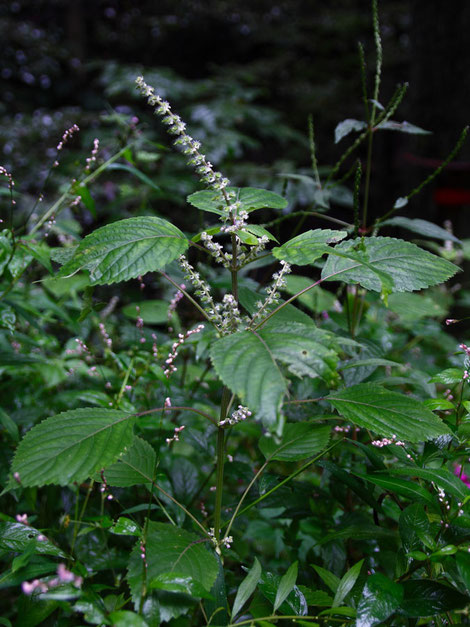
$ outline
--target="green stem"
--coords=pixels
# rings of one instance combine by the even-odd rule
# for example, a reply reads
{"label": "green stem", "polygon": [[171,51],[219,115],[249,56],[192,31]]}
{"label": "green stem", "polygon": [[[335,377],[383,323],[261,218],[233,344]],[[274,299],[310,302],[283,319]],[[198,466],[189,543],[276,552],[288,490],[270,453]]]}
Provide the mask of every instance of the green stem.
{"label": "green stem", "polygon": [[160,271],[161,275],[181,292],[182,292],[185,297],[191,302],[212,326],[212,322],[207,314],[202,307],[198,304],[196,300],[191,297],[188,292],[184,289],[175,281],[164,272]]}
{"label": "green stem", "polygon": [[92,491],[94,483],[94,480],[91,480],[88,489],[78,520],[74,526],[74,531],[71,545],[70,554],[73,555],[76,541],[78,534],[79,529]]}
{"label": "green stem", "polygon": [[[216,470],[216,497],[214,515],[214,537],[218,545],[220,539],[221,515],[222,506],[223,486],[223,479],[225,455],[225,429],[222,427],[218,427],[217,434]],[[220,415],[220,422],[224,421],[226,416],[231,397],[231,391],[226,387],[223,388]]]}

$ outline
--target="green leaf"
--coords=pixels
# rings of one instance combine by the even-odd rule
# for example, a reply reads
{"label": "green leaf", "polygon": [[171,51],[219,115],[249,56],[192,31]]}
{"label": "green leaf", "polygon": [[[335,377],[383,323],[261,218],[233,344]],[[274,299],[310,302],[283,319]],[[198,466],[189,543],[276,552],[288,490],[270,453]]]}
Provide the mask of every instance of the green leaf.
{"label": "green leaf", "polygon": [[407,440],[411,442],[419,442],[450,433],[449,428],[436,416],[421,403],[417,400],[405,395],[389,391],[378,385],[371,383],[367,383],[354,386],[333,392],[326,398],[338,411],[345,418],[358,425],[390,438],[394,435],[399,439]]}
{"label": "green leaf", "polygon": [[156,217],[144,216],[123,220],[107,225],[96,230],[82,240],[71,259],[62,268],[57,276],[62,277],[70,276],[83,269],[89,270],[91,284],[109,284],[134,278],[152,271],[159,270],[185,252],[189,242],[180,230],[167,221]]}
{"label": "green leaf", "polygon": [[347,486],[374,509],[381,512],[381,506],[372,495],[369,488],[366,484],[355,477],[349,472],[330,461],[324,460],[320,460],[317,464],[328,472],[332,474],[334,479],[331,481],[336,481]]}
{"label": "green leaf", "polygon": [[456,556],[456,561],[458,572],[468,592],[470,592],[470,554],[467,552],[459,552]]}
{"label": "green leaf", "polygon": [[445,229],[429,221],[420,219],[414,219],[398,216],[384,221],[380,225],[387,225],[398,226],[419,234],[424,237],[429,237],[441,240],[449,240],[457,243],[461,243],[461,241],[451,233]]}
{"label": "green leaf", "polygon": [[298,461],[312,456],[326,447],[328,443],[330,435],[330,427],[306,422],[285,424],[281,441],[277,443],[272,436],[264,435],[259,442],[259,446],[265,457],[282,461]]}
{"label": "green leaf", "polygon": [[210,353],[215,370],[224,383],[253,411],[270,426],[274,423],[284,395],[287,391],[287,384],[277,360],[287,363],[291,372],[300,376],[320,377],[329,384],[333,384],[337,378],[336,368],[337,360],[336,353],[328,347],[332,337],[311,325],[292,323],[288,325],[274,326],[254,332],[250,331],[241,331],[225,337],[215,342],[211,348]]}
{"label": "green leaf", "polygon": [[149,589],[157,589],[175,592],[183,593],[199,599],[211,599],[212,595],[198,582],[194,580],[191,576],[185,575],[181,575],[177,573],[162,573],[148,582]]}
{"label": "green leaf", "polygon": [[432,550],[435,544],[430,523],[424,508],[423,504],[419,502],[415,502],[401,512],[399,520],[399,532],[403,545],[403,549],[407,552],[422,548],[421,542],[428,548]]}
{"label": "green leaf", "polygon": [[133,175],[140,180],[150,187],[157,191],[160,191],[160,187],[153,182],[149,177],[135,167],[134,166],[117,163],[107,165],[107,170],[117,170],[126,171]]}
{"label": "green leaf", "polygon": [[398,292],[390,295],[387,304],[390,310],[399,315],[402,322],[411,323],[423,318],[432,317],[440,317],[446,314],[446,307],[441,303],[435,301],[434,299],[427,295],[411,293]]}
{"label": "green leaf", "polygon": [[347,236],[347,231],[324,229],[316,229],[307,231],[293,238],[281,246],[272,249],[272,254],[277,258],[296,265],[306,265],[312,263],[326,253],[330,252],[331,248],[327,245],[336,243],[343,239]]}
{"label": "green leaf", "polygon": [[299,585],[298,588],[303,594],[309,606],[330,607],[333,600],[331,596],[322,590],[312,590],[303,585]]}
{"label": "green leaf", "polygon": [[[279,607],[280,614],[294,614],[298,616],[302,616],[307,615],[308,611],[307,601],[298,587],[295,585],[283,603]],[[261,592],[270,603],[274,604],[278,591],[281,579],[279,576],[269,572],[261,574],[261,580],[258,587]]]}
{"label": "green leaf", "polygon": [[333,573],[322,567],[316,565],[312,565],[312,566],[323,581],[330,589],[334,593],[336,594],[340,583],[340,579]]}
{"label": "green leaf", "polygon": [[135,536],[141,536],[141,530],[137,523],[128,518],[124,517],[119,517],[115,524],[109,529],[110,533],[118,535]]}
{"label": "green leaf", "polygon": [[[316,287],[301,295],[296,300],[309,310],[318,313],[332,309],[336,300],[334,294],[317,286]],[[290,274],[285,276],[286,285],[282,289],[290,295],[294,295],[306,288],[311,286],[314,281],[308,277]]]}
{"label": "green leaf", "polygon": [[[183,529],[167,524],[149,521],[146,543],[147,581],[151,581],[162,574],[173,573],[183,576],[189,576],[209,592],[216,579],[218,572],[218,562],[213,553],[207,549],[198,536]],[[129,562],[127,578],[134,601],[139,601],[143,583],[142,578],[143,573],[140,540],[132,551]]]}
{"label": "green leaf", "polygon": [[296,561],[288,568],[287,572],[283,575],[281,579],[277,590],[273,608],[273,610],[275,613],[289,595],[293,589],[295,585],[297,579],[298,571],[298,562]]}
{"label": "green leaf", "polygon": [[399,467],[401,466],[393,466],[388,469],[391,474],[413,476],[422,478],[434,483],[445,491],[458,499],[462,502],[466,497],[470,496],[470,491],[466,485],[455,475],[445,468],[435,469],[422,468],[411,466]]}
{"label": "green leaf", "polygon": [[[283,209],[287,207],[287,200],[281,196],[273,192],[262,189],[248,187],[242,188],[238,188],[228,187],[226,191],[235,193],[236,197],[233,202],[240,202],[240,209],[249,212],[264,208]],[[201,210],[213,213],[220,215],[224,215],[226,208],[226,203],[224,198],[220,192],[216,192],[209,190],[202,190],[194,193],[187,197],[187,201],[193,206]]]}
{"label": "green leaf", "polygon": [[[162,300],[149,300],[147,301],[139,302],[130,304],[123,307],[122,311],[126,317],[136,320],[139,316],[143,319],[145,324],[167,324],[168,320],[168,313],[169,303]],[[138,306],[139,312],[137,309]]]}
{"label": "green leaf", "polygon": [[251,224],[244,226],[244,230],[256,236],[256,238],[260,238],[263,236],[267,237],[271,241],[279,242],[274,235],[273,235],[267,230],[263,226]]}
{"label": "green leaf", "polygon": [[391,130],[409,134],[426,135],[433,133],[405,121],[401,122],[397,122],[392,120],[385,120],[377,125],[377,129]]}
{"label": "green leaf", "polygon": [[140,616],[136,613],[126,610],[118,610],[110,613],[108,617],[112,622],[113,627],[149,627],[147,622]]}
{"label": "green leaf", "polygon": [[[120,456],[117,462],[105,468],[103,474],[108,484],[115,487],[127,487],[142,484],[148,484],[152,482],[154,474],[156,454],[152,446],[142,438],[135,436],[128,450]],[[100,476],[95,478],[100,481]]]}
{"label": "green leaf", "polygon": [[18,427],[8,414],[0,407],[0,424],[5,430],[9,436],[14,442],[18,442],[19,438],[19,432]]}
{"label": "green leaf", "polygon": [[462,594],[456,589],[433,580],[411,580],[403,583],[404,593],[404,597],[400,607],[408,617],[419,617],[432,616],[439,613],[462,608],[470,602],[470,597]]}
{"label": "green leaf", "polygon": [[[322,280],[340,280],[350,284],[358,283],[366,289],[380,292],[382,288],[382,281],[371,268],[387,274],[393,279],[393,292],[414,291],[442,283],[459,271],[458,267],[446,260],[422,249],[409,242],[389,237],[372,237],[363,239],[359,238],[338,244],[334,251],[346,253],[356,247],[361,252],[355,251],[364,262],[350,260],[329,255],[322,272]],[[370,267],[364,266],[365,261]]]}
{"label": "green leaf", "polygon": [[[125,448],[131,445],[133,437],[133,420],[129,414],[111,409],[90,408],[67,411],[47,419],[31,429],[19,444],[12,464],[11,473],[19,473],[21,485],[25,487],[38,486],[49,484],[68,485],[74,482],[79,483],[92,476],[97,471],[114,462]],[[7,486],[9,490],[18,485],[16,480],[12,478]]]}
{"label": "green leaf", "polygon": [[[262,327],[266,329],[272,326],[277,326],[283,323],[297,322],[314,326],[313,322],[309,315],[299,309],[292,304],[288,304],[281,309]],[[264,300],[264,295],[252,291],[247,288],[242,286],[239,290],[239,301],[246,311],[252,315],[258,310],[256,302]],[[265,310],[263,314],[267,314],[272,310]],[[281,304],[285,301],[279,300],[277,304]]]}
{"label": "green leaf", "polygon": [[458,368],[449,368],[442,371],[431,377],[429,381],[432,383],[440,383],[444,385],[453,385],[461,382],[463,375],[463,370]]}
{"label": "green leaf", "polygon": [[353,131],[360,131],[365,129],[368,125],[363,121],[352,119],[345,119],[338,124],[335,129],[334,136],[335,134],[335,143],[339,143],[343,138]]}
{"label": "green leaf", "polygon": [[333,602],[332,607],[336,607],[340,606],[353,587],[359,577],[360,573],[364,560],[362,559],[349,569],[342,578],[338,585]]}
{"label": "green leaf", "polygon": [[356,627],[372,627],[385,621],[399,607],[402,602],[404,593],[403,586],[392,581],[382,574],[378,573],[372,575],[368,578],[362,594],[357,610],[357,614]]}
{"label": "green leaf", "polygon": [[261,565],[255,556],[253,565],[245,578],[241,583],[237,591],[232,610],[232,618],[234,618],[240,611],[257,587],[262,572]]}
{"label": "green leaf", "polygon": [[15,522],[0,522],[0,550],[8,552],[12,551],[19,553],[25,551],[27,546],[34,540],[36,541],[35,552],[36,554],[57,556],[62,557],[66,557],[63,552],[46,538],[42,541],[37,539],[39,535],[42,535],[40,531],[28,525]]}
{"label": "green leaf", "polygon": [[391,477],[384,474],[374,473],[376,474],[368,474],[354,473],[358,476],[386,490],[414,501],[418,500],[426,502],[435,506],[436,502],[432,495],[424,488],[418,484],[408,481]]}

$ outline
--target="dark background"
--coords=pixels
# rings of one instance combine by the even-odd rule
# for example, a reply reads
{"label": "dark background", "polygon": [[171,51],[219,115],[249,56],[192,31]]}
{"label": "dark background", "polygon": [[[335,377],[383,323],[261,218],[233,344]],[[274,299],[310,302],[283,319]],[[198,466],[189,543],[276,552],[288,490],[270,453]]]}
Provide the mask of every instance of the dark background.
{"label": "dark background", "polygon": [[[0,160],[33,192],[41,173],[32,163],[54,145],[68,122],[79,121],[82,128],[94,129],[98,115],[104,111],[145,117],[145,106],[134,90],[132,80],[138,72],[159,79],[156,89],[164,92],[180,113],[189,115],[189,129],[209,142],[234,127],[246,138],[221,152],[211,154],[217,166],[224,167],[237,182],[253,182],[253,175],[287,164],[295,169],[308,168],[310,161],[306,142],[308,114],[313,114],[320,164],[332,164],[344,145],[334,146],[333,134],[336,124],[344,118],[363,118],[357,43],[364,42],[371,92],[375,59],[370,0],[342,0],[332,3],[310,0],[204,1],[174,0],[142,1],[44,0],[0,3],[0,90],[3,98],[0,107]],[[386,104],[398,83],[409,82],[408,96],[394,117],[433,131],[433,136],[413,136],[387,132],[377,133],[373,158],[372,215],[380,215],[424,177],[449,153],[470,117],[470,45],[470,3],[465,0],[379,1],[384,67],[380,100]],[[468,142],[452,166],[406,208],[406,215],[435,220],[440,225],[449,218],[459,236],[469,236],[470,146]],[[233,104],[225,119],[221,98]],[[245,104],[259,108],[244,115]],[[216,112],[211,131],[210,124],[211,106]],[[252,165],[250,179],[246,164]]]}

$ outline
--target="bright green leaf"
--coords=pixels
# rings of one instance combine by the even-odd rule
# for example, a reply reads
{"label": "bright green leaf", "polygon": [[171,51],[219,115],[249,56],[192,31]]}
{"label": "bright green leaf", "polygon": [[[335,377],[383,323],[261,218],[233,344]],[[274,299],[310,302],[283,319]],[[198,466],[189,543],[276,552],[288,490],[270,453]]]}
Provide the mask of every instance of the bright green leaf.
{"label": "bright green leaf", "polygon": [[306,265],[312,263],[323,255],[332,250],[327,244],[333,244],[338,242],[347,236],[347,231],[324,229],[316,229],[307,231],[295,237],[284,244],[280,247],[273,248],[272,253],[278,259],[283,260],[296,265]]}
{"label": "bright green leaf", "polygon": [[359,577],[360,573],[364,560],[362,559],[349,569],[342,578],[338,585],[333,602],[332,607],[336,607],[340,606],[353,587]]}
{"label": "bright green leaf", "polygon": [[[287,207],[287,201],[281,196],[273,192],[262,189],[248,187],[242,188],[236,188],[228,187],[225,192],[235,192],[235,197],[234,202],[240,203],[240,210],[251,211],[264,208],[283,209]],[[187,201],[195,207],[201,210],[222,215],[226,207],[225,199],[220,192],[216,192],[208,190],[202,190],[194,193],[187,197]]]}
{"label": "bright green leaf", "polygon": [[28,525],[15,522],[0,522],[0,550],[8,552],[12,551],[18,553],[25,551],[27,546],[34,540],[36,540],[35,553],[42,555],[50,555],[64,557],[66,556],[60,549],[47,539],[40,541],[37,540],[38,536],[43,534],[38,530]]}
{"label": "bright green leaf", "polygon": [[255,556],[254,563],[244,580],[240,584],[233,604],[232,613],[232,617],[236,616],[245,604],[255,590],[257,586],[262,572],[260,563]]}
{"label": "bright green leaf", "polygon": [[392,581],[382,574],[378,573],[372,575],[368,578],[362,594],[357,610],[357,614],[356,627],[372,627],[381,623],[387,619],[400,605],[403,599],[404,591],[401,585]]}
{"label": "bright green leaf", "polygon": [[275,613],[294,588],[297,579],[298,571],[298,563],[296,560],[289,568],[286,573],[282,576],[276,593],[276,597],[274,603],[273,610]]}

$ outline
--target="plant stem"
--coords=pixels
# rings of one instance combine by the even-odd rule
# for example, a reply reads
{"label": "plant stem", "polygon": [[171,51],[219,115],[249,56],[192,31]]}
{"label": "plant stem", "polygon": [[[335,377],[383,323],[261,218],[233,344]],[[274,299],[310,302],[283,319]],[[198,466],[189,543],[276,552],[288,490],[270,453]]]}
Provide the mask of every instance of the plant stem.
{"label": "plant stem", "polygon": [[[220,538],[221,516],[223,489],[223,478],[225,455],[225,429],[222,427],[218,427],[217,436],[216,463],[216,497],[214,515],[214,536],[217,543],[219,542]],[[220,415],[220,421],[224,420],[226,416],[231,397],[231,391],[225,386],[223,390],[222,397]]]}

